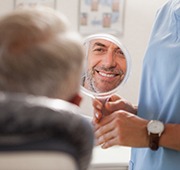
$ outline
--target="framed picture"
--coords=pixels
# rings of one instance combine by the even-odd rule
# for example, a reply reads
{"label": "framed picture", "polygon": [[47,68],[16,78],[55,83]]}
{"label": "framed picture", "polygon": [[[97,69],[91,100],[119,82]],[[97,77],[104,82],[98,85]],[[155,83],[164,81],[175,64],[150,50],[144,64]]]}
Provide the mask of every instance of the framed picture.
{"label": "framed picture", "polygon": [[125,4],[124,0],[79,0],[79,31],[82,35],[86,35],[99,32],[104,32],[113,34],[117,35],[121,35],[123,32],[124,12]]}
{"label": "framed picture", "polygon": [[49,7],[55,9],[56,7],[56,0],[14,0],[14,8],[17,8],[25,6],[32,6],[32,7],[34,6],[41,5]]}

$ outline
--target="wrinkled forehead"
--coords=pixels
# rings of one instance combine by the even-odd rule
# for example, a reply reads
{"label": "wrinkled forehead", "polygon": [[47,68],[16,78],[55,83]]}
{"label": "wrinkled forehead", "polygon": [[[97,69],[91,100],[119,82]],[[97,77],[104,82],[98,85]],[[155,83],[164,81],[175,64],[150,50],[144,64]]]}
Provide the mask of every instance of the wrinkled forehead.
{"label": "wrinkled forehead", "polygon": [[116,44],[108,40],[101,39],[97,39],[95,40],[91,40],[90,43],[90,48],[102,47],[107,48],[111,48],[115,49],[119,48]]}

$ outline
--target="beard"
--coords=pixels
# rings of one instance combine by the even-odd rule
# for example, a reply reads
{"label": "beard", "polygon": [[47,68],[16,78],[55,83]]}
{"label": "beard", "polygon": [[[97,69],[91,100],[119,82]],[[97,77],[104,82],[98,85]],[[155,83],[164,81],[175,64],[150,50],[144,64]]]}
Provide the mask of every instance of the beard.
{"label": "beard", "polygon": [[[88,89],[92,91],[93,92],[99,93],[104,92],[108,92],[112,90],[118,86],[122,81],[124,76],[124,72],[122,70],[118,70],[113,68],[97,67],[99,68],[96,67],[96,68],[89,69],[86,74],[86,80],[88,87]],[[112,85],[112,82],[104,80],[98,80],[96,81],[94,77],[95,76],[95,72],[97,72],[97,70],[102,71],[108,72],[112,72],[113,74],[118,75],[119,79],[115,84],[116,85]]]}

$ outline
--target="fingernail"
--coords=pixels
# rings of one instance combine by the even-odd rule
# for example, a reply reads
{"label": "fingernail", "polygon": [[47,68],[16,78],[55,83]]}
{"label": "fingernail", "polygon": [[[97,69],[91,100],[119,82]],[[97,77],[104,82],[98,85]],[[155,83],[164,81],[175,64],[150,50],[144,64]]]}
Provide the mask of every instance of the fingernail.
{"label": "fingernail", "polygon": [[99,110],[101,110],[101,106],[98,104],[97,103],[96,108]]}
{"label": "fingernail", "polygon": [[99,115],[96,111],[95,115],[97,119],[99,119]]}
{"label": "fingernail", "polygon": [[107,149],[108,147],[107,148],[106,143],[105,143],[100,147],[103,149]]}

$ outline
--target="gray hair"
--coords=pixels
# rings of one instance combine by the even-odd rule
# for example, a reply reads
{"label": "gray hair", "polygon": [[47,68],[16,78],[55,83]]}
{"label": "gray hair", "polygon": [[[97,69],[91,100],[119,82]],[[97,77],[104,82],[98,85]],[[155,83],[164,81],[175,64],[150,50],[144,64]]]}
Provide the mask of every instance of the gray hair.
{"label": "gray hair", "polygon": [[61,14],[53,10],[46,8],[28,8],[16,10],[5,16],[0,21],[0,90],[4,91],[26,93],[34,95],[39,95],[57,98],[65,99],[65,100],[69,99],[79,91],[80,82],[80,78],[84,54],[80,35],[77,33],[71,30],[67,19]]}

